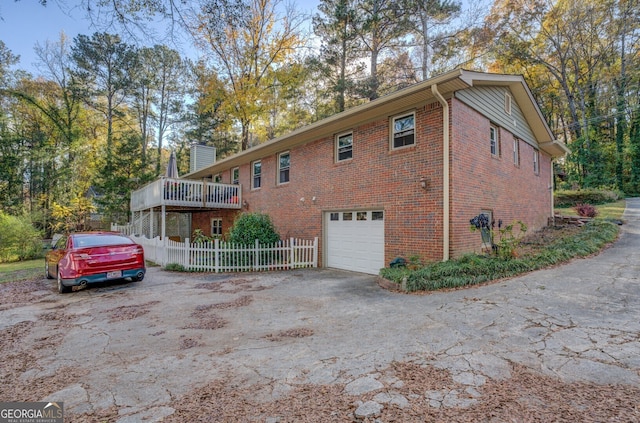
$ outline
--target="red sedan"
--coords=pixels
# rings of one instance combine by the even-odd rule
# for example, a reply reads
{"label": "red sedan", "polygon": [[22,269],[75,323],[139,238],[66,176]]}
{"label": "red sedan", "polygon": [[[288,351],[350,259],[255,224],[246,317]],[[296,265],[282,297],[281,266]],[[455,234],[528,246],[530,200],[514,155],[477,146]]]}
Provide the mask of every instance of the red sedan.
{"label": "red sedan", "polygon": [[142,281],[146,271],[143,247],[137,244],[128,237],[116,232],[85,232],[65,235],[58,239],[51,250],[45,256],[45,271],[47,279],[57,278],[58,292],[63,293],[71,292],[73,285],[82,287],[92,283],[129,278],[133,281]]}

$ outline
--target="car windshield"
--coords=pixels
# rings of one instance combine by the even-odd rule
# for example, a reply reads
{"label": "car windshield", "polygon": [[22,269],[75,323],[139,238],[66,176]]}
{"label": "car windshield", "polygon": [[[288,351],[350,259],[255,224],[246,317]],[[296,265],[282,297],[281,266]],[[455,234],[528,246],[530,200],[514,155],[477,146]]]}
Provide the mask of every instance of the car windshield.
{"label": "car windshield", "polygon": [[98,235],[80,235],[72,237],[74,241],[73,245],[77,248],[89,247],[118,245],[125,244],[133,244],[133,241],[128,238],[124,236],[113,234],[102,234]]}

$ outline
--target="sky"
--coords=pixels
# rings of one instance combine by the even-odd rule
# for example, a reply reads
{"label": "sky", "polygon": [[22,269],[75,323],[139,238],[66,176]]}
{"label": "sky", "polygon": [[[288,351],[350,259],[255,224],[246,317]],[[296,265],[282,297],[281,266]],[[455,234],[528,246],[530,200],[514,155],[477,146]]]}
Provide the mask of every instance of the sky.
{"label": "sky", "polygon": [[[72,0],[64,0],[60,2],[66,5],[67,13],[63,12],[55,0],[49,0],[46,6],[42,6],[38,0],[0,0],[0,39],[13,54],[20,56],[20,61],[17,67],[28,71],[35,76],[40,76],[37,64],[38,60],[34,50],[36,43],[44,46],[47,40],[51,42],[57,42],[62,30],[70,40],[80,34],[90,35],[97,31],[85,17],[83,11],[76,5],[81,2]],[[300,12],[315,13],[319,0],[295,0]],[[188,51],[186,55],[193,56],[198,55],[193,51]],[[189,50],[189,45],[181,48]]]}

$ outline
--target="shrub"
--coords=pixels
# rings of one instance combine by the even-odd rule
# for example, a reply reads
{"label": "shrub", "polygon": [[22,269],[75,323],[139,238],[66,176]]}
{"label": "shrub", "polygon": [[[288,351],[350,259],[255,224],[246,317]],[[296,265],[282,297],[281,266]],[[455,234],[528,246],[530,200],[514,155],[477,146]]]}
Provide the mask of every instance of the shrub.
{"label": "shrub", "polygon": [[557,207],[572,207],[578,204],[602,204],[614,202],[624,197],[622,193],[616,191],[608,190],[584,189],[586,190],[566,191],[557,191],[554,193],[555,205]]}
{"label": "shrub", "polygon": [[165,266],[165,270],[170,271],[183,272],[187,271],[186,270],[184,266],[177,263],[170,263]]}
{"label": "shrub", "polygon": [[236,219],[233,226],[229,232],[229,242],[247,245],[254,244],[256,239],[262,244],[273,244],[279,241],[280,237],[273,224],[269,215],[260,213],[241,213]]}
{"label": "shrub", "polygon": [[617,225],[606,221],[594,220],[584,226],[580,232],[554,241],[545,246],[541,250],[522,257],[505,258],[493,256],[470,254],[445,262],[436,262],[414,271],[407,268],[386,268],[381,270],[381,276],[399,284],[406,278],[406,286],[408,291],[435,290],[446,288],[454,288],[477,284],[500,278],[514,276],[522,273],[539,269],[567,261],[575,257],[584,257],[597,252],[605,245],[615,240],[619,230]]}
{"label": "shrub", "polygon": [[43,252],[43,246],[40,232],[34,228],[30,218],[26,215],[20,216],[13,216],[5,214],[0,211],[0,261],[10,261],[31,259],[41,257]]}
{"label": "shrub", "polygon": [[578,215],[582,217],[588,217],[592,218],[597,216],[598,215],[598,211],[593,205],[589,204],[577,204],[574,208]]}

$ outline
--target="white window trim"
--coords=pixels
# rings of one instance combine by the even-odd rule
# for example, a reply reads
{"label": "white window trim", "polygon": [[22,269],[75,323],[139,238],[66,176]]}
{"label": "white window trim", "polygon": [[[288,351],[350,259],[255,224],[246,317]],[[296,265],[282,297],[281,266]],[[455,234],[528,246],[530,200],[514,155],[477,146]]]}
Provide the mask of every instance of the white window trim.
{"label": "white window trim", "polygon": [[[277,168],[278,166],[277,173],[277,184],[280,185],[284,185],[289,183],[291,175],[291,156],[290,151],[286,151],[279,153],[277,156]],[[282,169],[280,159],[281,161],[281,156],[286,154],[290,155],[289,156],[289,168],[288,166],[289,174],[289,178],[287,181],[283,182],[280,181],[280,174]]]}
{"label": "white window trim", "polygon": [[[239,167],[235,167],[231,169],[231,183],[236,185],[239,184],[239,178],[240,176]],[[236,181],[234,178],[234,172],[235,174],[237,170],[238,178]]]}
{"label": "white window trim", "polygon": [[496,158],[500,157],[501,153],[500,138],[500,133],[499,128],[497,125],[491,124],[489,133],[490,135],[490,151],[491,149],[491,144],[494,140],[491,139],[491,133],[493,129],[493,131],[495,135],[495,153],[491,150],[491,155]]}
{"label": "white window trim", "polygon": [[[260,189],[262,186],[262,166],[261,160],[256,160],[252,162],[251,163],[251,189],[253,190]],[[260,163],[260,174],[258,175],[260,178],[260,186],[256,187],[255,184],[255,176],[256,178],[255,169],[255,165],[256,163]]]}
{"label": "white window trim", "polygon": [[520,143],[518,138],[514,138],[513,145],[513,158],[514,164],[516,167],[520,167]]}
{"label": "white window trim", "polygon": [[[417,141],[416,138],[416,120],[415,111],[411,111],[396,115],[391,117],[389,121],[389,129],[390,127],[389,136],[389,140],[390,150],[400,150],[405,148],[409,148],[415,146]],[[413,119],[413,143],[411,144],[395,147],[394,145],[395,125],[395,121],[407,117],[412,115]]]}
{"label": "white window trim", "polygon": [[[213,217],[215,218],[211,218],[210,227],[211,225],[211,236],[215,238],[221,238],[222,236],[222,218],[218,217]],[[219,227],[220,229],[220,234],[217,234],[213,232],[214,227]],[[214,222],[218,223],[219,224],[214,226]]]}
{"label": "white window trim", "polygon": [[[349,131],[342,133],[338,134],[335,136],[334,145],[335,162],[343,162],[348,161],[353,159],[353,146],[354,142],[353,131]],[[351,157],[344,159],[340,159],[339,156],[340,151],[339,142],[340,138],[342,138],[349,135],[351,136]]]}
{"label": "white window trim", "polygon": [[540,157],[539,150],[535,149],[537,150],[534,150],[533,161],[533,168],[535,176],[540,174]]}

